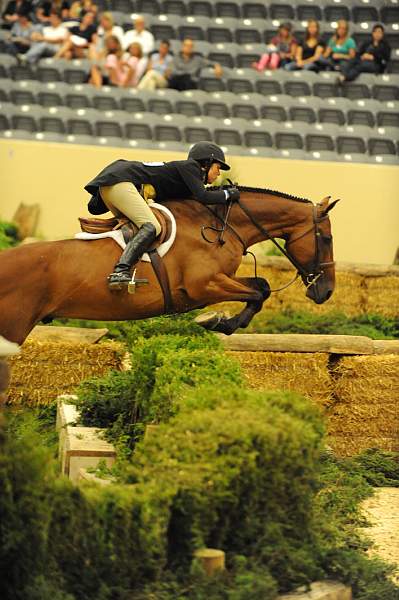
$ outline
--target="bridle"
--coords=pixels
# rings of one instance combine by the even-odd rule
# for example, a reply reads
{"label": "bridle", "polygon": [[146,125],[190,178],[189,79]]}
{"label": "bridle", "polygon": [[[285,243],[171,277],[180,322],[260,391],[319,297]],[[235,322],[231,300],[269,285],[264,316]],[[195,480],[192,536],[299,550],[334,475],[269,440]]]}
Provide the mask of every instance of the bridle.
{"label": "bridle", "polygon": [[[240,198],[237,203],[243,212],[266,239],[271,241],[290,262],[296,268],[297,272],[295,278],[287,285],[278,289],[283,289],[295,281],[301,275],[307,288],[313,286],[324,273],[323,268],[335,265],[334,261],[322,262],[321,257],[322,248],[321,247],[323,237],[319,227],[320,223],[328,218],[327,214],[319,216],[317,212],[318,205],[312,205],[312,212],[313,222],[311,227],[296,237],[287,241],[285,248],[277,240],[254,216],[248,207],[247,207]],[[222,246],[225,242],[223,238],[227,227],[233,232],[235,236],[241,243],[244,249],[243,254],[247,254],[246,244],[238,233],[228,222],[229,215],[232,207],[231,201],[227,206],[225,215],[223,219],[213,210],[208,205],[207,207],[210,211],[218,220],[222,222],[222,227],[201,226],[201,234],[203,239],[209,243],[218,243]],[[314,233],[315,243],[315,254],[313,260],[309,269],[304,267],[295,259],[287,248],[291,244],[312,233]],[[206,239],[205,230],[211,230],[218,234],[217,239],[213,240]],[[333,238],[329,236],[330,244]]]}

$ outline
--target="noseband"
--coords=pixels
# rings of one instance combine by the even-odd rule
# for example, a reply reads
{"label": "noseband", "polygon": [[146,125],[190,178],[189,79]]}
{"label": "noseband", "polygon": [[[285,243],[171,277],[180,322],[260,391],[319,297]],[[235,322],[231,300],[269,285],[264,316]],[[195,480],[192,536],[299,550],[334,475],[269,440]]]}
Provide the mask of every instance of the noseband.
{"label": "noseband", "polygon": [[326,262],[320,262],[321,252],[322,235],[319,228],[319,224],[329,217],[326,215],[319,217],[317,213],[317,206],[313,205],[312,209],[313,223],[311,227],[297,237],[288,241],[286,245],[287,246],[311,233],[314,233],[315,239],[315,255],[309,270],[303,267],[292,255],[289,251],[285,248],[270,234],[268,230],[259,223],[245,204],[239,199],[237,203],[256,228],[269,240],[275,245],[297,270],[298,274],[303,277],[307,288],[313,286],[324,273],[323,267],[334,265],[334,261]]}

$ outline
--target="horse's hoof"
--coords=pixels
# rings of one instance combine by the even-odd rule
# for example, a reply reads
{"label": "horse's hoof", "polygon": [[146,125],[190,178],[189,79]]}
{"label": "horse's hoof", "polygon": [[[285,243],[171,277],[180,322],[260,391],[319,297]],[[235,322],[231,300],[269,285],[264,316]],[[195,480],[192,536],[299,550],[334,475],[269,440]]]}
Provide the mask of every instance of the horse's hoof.
{"label": "horse's hoof", "polygon": [[197,324],[208,330],[212,330],[219,324],[223,317],[223,314],[215,311],[210,311],[212,312],[203,313],[197,316],[194,320]]}

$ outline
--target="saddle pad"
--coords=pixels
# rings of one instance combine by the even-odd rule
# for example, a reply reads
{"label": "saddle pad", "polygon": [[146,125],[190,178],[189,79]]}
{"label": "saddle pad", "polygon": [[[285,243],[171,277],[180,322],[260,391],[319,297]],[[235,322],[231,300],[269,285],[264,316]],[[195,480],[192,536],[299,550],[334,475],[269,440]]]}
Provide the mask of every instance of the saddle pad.
{"label": "saddle pad", "polygon": [[[171,230],[169,238],[165,241],[157,248],[158,254],[162,257],[169,251],[175,241],[176,233],[176,222],[174,216],[170,210],[166,207],[157,203],[153,203],[151,206],[157,209],[168,217],[169,217],[171,224]],[[84,240],[88,241],[109,238],[113,239],[123,250],[126,246],[122,232],[119,228],[118,230],[111,231],[98,234],[91,234],[84,232],[80,232],[74,235],[75,239]],[[149,256],[146,252],[141,259],[146,262],[151,262]]]}

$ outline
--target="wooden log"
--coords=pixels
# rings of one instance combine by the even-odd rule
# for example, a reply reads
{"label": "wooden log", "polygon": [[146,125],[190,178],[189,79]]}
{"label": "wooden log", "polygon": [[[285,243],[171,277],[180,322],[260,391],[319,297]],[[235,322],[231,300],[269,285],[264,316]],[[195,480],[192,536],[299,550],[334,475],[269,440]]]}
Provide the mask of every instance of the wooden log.
{"label": "wooden log", "polygon": [[27,340],[32,340],[44,342],[84,343],[94,344],[104,337],[108,333],[108,329],[105,328],[97,329],[73,327],[51,326],[40,325],[35,327],[29,335]]}
{"label": "wooden log", "polygon": [[83,481],[86,481],[97,484],[101,486],[106,486],[114,482],[116,480],[113,478],[106,478],[106,479],[98,477],[93,473],[89,472],[87,469],[81,468],[79,470],[78,478],[77,482],[80,483]]}
{"label": "wooden log", "polygon": [[373,342],[370,338],[363,336],[328,335],[306,334],[234,334],[230,336],[226,336],[222,334],[216,334],[222,342],[225,348],[231,351],[256,352],[319,352],[339,354],[374,354],[374,349]]}
{"label": "wooden log", "polygon": [[373,340],[374,354],[399,354],[399,340]]}
{"label": "wooden log", "polygon": [[[399,276],[399,265],[386,265],[362,263],[336,262],[336,271],[352,273],[368,277],[395,276]],[[278,269],[283,271],[294,270],[293,265],[285,257],[271,256],[258,256],[257,261],[260,266]],[[253,259],[249,255],[243,258],[243,264],[253,264]]]}
{"label": "wooden log", "polygon": [[18,238],[22,240],[27,237],[31,237],[35,234],[40,212],[40,208],[39,204],[26,205],[22,203],[20,203],[11,221],[16,224],[18,229]]}
{"label": "wooden log", "polygon": [[318,581],[320,582],[315,582],[310,585],[310,590],[306,591],[304,587],[287,594],[279,595],[276,600],[352,600],[352,592],[350,587],[340,582],[330,581]]}
{"label": "wooden log", "polygon": [[63,447],[61,453],[62,472],[71,480],[75,482],[78,480],[79,472],[80,468],[97,468],[99,461],[104,461],[108,467],[112,466],[116,457],[116,451],[113,445],[100,437],[101,429],[91,427],[67,426],[65,429],[65,435]]}
{"label": "wooden log", "polygon": [[225,553],[221,550],[209,548],[205,548],[199,550],[195,552],[195,557],[200,563],[205,572],[208,576],[212,576],[215,572],[225,570]]}

